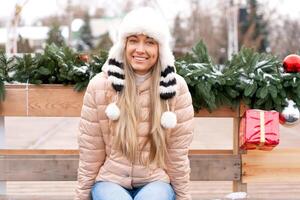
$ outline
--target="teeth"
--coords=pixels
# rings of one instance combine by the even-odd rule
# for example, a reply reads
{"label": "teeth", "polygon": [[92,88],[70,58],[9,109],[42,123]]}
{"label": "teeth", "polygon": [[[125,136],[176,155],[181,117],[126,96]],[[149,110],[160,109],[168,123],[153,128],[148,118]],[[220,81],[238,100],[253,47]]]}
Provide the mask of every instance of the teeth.
{"label": "teeth", "polygon": [[139,61],[143,61],[147,59],[143,57],[142,57],[135,57],[133,58]]}

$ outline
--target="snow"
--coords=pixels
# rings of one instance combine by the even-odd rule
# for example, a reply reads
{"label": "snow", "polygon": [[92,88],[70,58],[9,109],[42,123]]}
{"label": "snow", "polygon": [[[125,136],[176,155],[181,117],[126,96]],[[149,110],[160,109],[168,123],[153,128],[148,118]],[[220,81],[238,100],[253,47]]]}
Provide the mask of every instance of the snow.
{"label": "snow", "polygon": [[202,63],[192,63],[191,65],[195,66],[196,68],[201,69],[202,68],[203,69],[207,69],[207,66]]}
{"label": "snow", "polygon": [[88,68],[89,67],[84,65],[80,67],[78,67],[74,66],[74,71],[78,72],[83,73],[83,74],[87,72]]}
{"label": "snow", "polygon": [[239,199],[243,199],[247,197],[247,193],[245,192],[233,192],[235,193],[231,193],[227,195],[226,196],[227,199],[233,199],[231,200]]}
{"label": "snow", "polygon": [[239,78],[240,82],[242,82],[248,84],[253,84],[253,79],[249,79],[243,76],[240,76]]}
{"label": "snow", "polygon": [[8,72],[8,77],[11,78],[15,75],[16,71],[12,71]]}
{"label": "snow", "polygon": [[223,74],[221,71],[214,69],[215,70],[211,73],[218,76],[224,75]]}
{"label": "snow", "polygon": [[292,75],[289,73],[282,73],[282,75],[281,73],[282,77],[288,77]]}
{"label": "snow", "polygon": [[260,66],[264,65],[269,61],[264,60],[263,61],[259,61],[256,65],[256,66]]}
{"label": "snow", "polygon": [[253,72],[249,74],[250,79],[251,78],[254,78],[255,76],[255,74]]}
{"label": "snow", "polygon": [[273,75],[266,73],[262,72],[263,74],[263,79],[270,78],[268,79],[272,79],[276,81],[280,81],[280,79],[273,76]]}

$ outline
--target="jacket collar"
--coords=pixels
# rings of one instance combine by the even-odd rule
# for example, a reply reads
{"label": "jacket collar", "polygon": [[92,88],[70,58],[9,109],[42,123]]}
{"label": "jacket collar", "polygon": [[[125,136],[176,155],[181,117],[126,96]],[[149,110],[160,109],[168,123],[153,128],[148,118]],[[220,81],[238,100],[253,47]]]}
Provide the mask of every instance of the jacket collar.
{"label": "jacket collar", "polygon": [[146,90],[149,90],[151,85],[152,80],[152,76],[149,76],[146,80],[137,87],[139,93],[140,93]]}
{"label": "jacket collar", "polygon": [[[146,80],[137,87],[139,93],[140,93],[146,90],[149,90],[151,85],[152,80],[152,76],[149,76]],[[111,81],[108,81],[107,84],[108,88],[115,93],[115,92],[111,85]],[[103,73],[106,78],[108,78],[108,75],[106,71],[101,72]]]}

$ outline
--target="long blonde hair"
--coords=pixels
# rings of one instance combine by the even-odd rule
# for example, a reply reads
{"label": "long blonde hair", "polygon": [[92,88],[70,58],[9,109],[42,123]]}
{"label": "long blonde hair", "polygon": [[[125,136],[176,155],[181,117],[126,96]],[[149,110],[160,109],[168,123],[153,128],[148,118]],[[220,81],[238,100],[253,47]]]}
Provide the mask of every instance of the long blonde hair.
{"label": "long blonde hair", "polygon": [[[160,62],[158,61],[151,71],[151,77],[152,79],[150,89],[150,110],[149,114],[150,124],[150,133],[148,134],[148,138],[142,149],[139,148],[139,143],[138,138],[137,127],[139,120],[139,112],[137,104],[137,90],[135,82],[135,73],[125,57],[124,69],[125,79],[125,86],[119,97],[117,104],[118,104],[121,112],[120,117],[115,127],[115,139],[114,143],[129,160],[133,163],[137,158],[143,165],[148,165],[153,162],[160,167],[165,168],[166,149],[166,143],[165,132],[160,123],[161,114],[166,108],[166,102],[160,98],[159,89],[161,70]],[[150,143],[150,152],[148,158],[141,158],[142,154],[137,154],[139,150],[141,150],[147,145],[145,144]],[[139,158],[135,157],[139,155]]]}

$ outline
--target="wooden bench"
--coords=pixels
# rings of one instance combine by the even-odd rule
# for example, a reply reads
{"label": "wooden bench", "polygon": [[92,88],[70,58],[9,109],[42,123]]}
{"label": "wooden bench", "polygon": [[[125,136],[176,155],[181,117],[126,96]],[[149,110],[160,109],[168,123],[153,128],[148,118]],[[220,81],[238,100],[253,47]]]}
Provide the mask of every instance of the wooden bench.
{"label": "wooden bench", "polygon": [[[189,155],[191,166],[191,180],[204,181],[232,181],[232,191],[247,191],[247,183],[251,182],[284,180],[289,181],[300,181],[300,149],[286,149],[284,150],[276,149],[270,152],[253,151],[245,152],[240,152],[238,146],[239,124],[240,117],[243,113],[245,109],[242,105],[239,109],[233,110],[226,108],[222,108],[210,113],[205,110],[195,114],[195,117],[228,117],[233,119],[233,146],[232,150],[190,150]],[[51,150],[26,150],[2,149],[0,152],[0,182],[5,183],[5,181],[76,181],[78,162],[78,150],[65,150],[61,149]],[[33,116],[46,117],[50,116],[79,117],[82,103],[83,92],[77,93],[70,87],[55,85],[43,85],[41,86],[29,85],[6,86],[6,100],[0,104],[0,112],[1,116]]]}
{"label": "wooden bench", "polygon": [[[77,176],[78,158],[78,150],[0,150],[0,181],[76,181]],[[216,152],[212,151],[191,150],[190,153],[191,168],[192,168],[191,180],[216,181],[225,181],[240,180],[240,159],[237,155],[232,155],[230,151],[220,151]]]}

